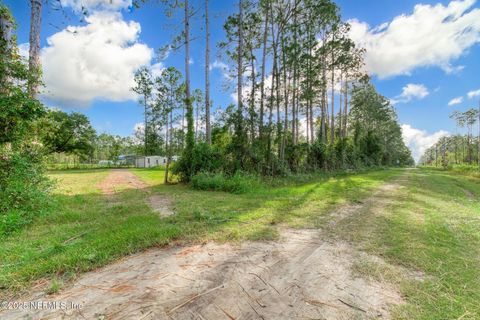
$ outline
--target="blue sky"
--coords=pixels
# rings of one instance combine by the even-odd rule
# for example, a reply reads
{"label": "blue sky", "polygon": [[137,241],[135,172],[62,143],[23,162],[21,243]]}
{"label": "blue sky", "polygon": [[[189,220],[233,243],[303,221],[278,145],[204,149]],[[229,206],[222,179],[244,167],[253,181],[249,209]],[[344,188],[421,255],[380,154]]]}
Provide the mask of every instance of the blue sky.
{"label": "blue sky", "polygon": [[[337,0],[343,19],[352,21],[352,39],[367,49],[366,68],[372,75],[379,92],[394,101],[404,132],[404,137],[416,157],[443,135],[455,132],[455,126],[448,117],[451,112],[477,106],[480,98],[480,13],[479,4],[474,0],[443,1],[417,0],[388,1],[384,0]],[[170,19],[165,16],[163,8],[154,1],[137,10],[129,9],[129,0],[113,0],[112,5],[106,0],[62,0],[63,10],[52,4],[44,5],[41,42],[46,89],[42,100],[49,106],[78,111],[88,115],[97,131],[123,135],[132,135],[134,126],[143,121],[142,109],[129,89],[134,69],[145,63],[157,70],[164,66],[174,66],[183,72],[183,51],[173,52],[163,61],[155,61],[155,50],[167,44],[180,29],[179,17]],[[192,24],[192,37],[197,38],[192,44],[191,63],[192,87],[204,90],[203,0],[190,0],[199,11]],[[212,51],[211,62],[218,66],[229,62],[218,54],[215,44],[223,38],[222,24],[226,17],[237,10],[237,1],[210,0]],[[217,109],[232,103],[233,83],[228,90],[222,68],[213,68],[211,72],[213,108]],[[11,9],[18,23],[18,44],[28,43],[30,9],[27,1],[3,0]],[[90,8],[85,22],[78,11],[80,2]]]}

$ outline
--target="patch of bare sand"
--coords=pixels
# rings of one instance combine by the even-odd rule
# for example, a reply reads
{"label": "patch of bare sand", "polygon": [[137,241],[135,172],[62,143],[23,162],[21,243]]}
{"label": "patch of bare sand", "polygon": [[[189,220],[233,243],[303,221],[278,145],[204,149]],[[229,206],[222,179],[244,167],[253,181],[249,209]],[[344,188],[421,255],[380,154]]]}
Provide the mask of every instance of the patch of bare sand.
{"label": "patch of bare sand", "polygon": [[172,208],[172,203],[171,199],[164,195],[156,194],[149,197],[149,202],[150,206],[155,212],[159,213],[161,217],[166,217],[174,214],[174,211],[170,208]]}
{"label": "patch of bare sand", "polygon": [[[38,319],[347,319],[389,318],[389,309],[393,305],[402,303],[402,298],[396,288],[388,283],[364,278],[353,270],[359,255],[365,258],[367,253],[357,251],[351,244],[329,237],[328,232],[320,230],[287,230],[282,231],[281,240],[274,242],[246,242],[240,245],[209,243],[197,246],[154,249],[122,259],[115,263],[96,271],[84,274],[69,288],[54,296],[47,296],[39,289],[27,299],[32,300],[69,301],[83,305],[81,310],[8,311],[0,314],[1,319],[19,319],[32,317]],[[380,203],[374,195],[369,201]],[[350,208],[348,214],[356,214]],[[334,220],[342,218],[343,213]],[[391,191],[387,185],[385,191]]]}
{"label": "patch of bare sand", "polygon": [[326,241],[317,230],[290,230],[285,232],[280,242],[247,242],[239,246],[209,243],[205,245],[182,248],[155,249],[123,259],[100,270],[83,275],[72,287],[54,296],[46,297],[41,291],[29,298],[34,300],[69,301],[82,305],[82,310],[12,311],[0,315],[1,319],[18,319],[31,317],[41,319],[97,318],[110,319],[314,319],[365,319],[373,317],[388,318],[389,305],[398,303],[402,300],[396,289],[384,283],[368,281],[352,274],[351,269],[357,252],[347,243]]}

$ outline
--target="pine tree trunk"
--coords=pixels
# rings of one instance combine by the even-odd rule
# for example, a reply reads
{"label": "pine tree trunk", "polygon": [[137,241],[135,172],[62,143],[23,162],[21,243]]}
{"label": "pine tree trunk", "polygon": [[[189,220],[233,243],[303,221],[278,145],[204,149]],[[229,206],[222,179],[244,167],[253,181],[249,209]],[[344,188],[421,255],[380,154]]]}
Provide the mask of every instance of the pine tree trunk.
{"label": "pine tree trunk", "polygon": [[477,160],[479,168],[480,168],[480,102],[479,100],[478,115],[478,135],[477,144],[478,142],[477,149]]}
{"label": "pine tree trunk", "polygon": [[299,123],[298,122],[298,104],[297,87],[298,65],[298,54],[297,47],[298,43],[297,26],[297,0],[295,0],[294,9],[294,17],[293,21],[294,33],[294,48],[293,71],[293,82],[292,105],[292,123],[293,145],[296,145],[298,142],[298,131],[299,133],[298,127]]}
{"label": "pine tree trunk", "polygon": [[332,55],[331,53],[332,62],[331,60],[332,65],[331,84],[332,88],[331,89],[331,108],[330,137],[330,143],[334,145],[334,141],[335,121],[335,115],[334,111],[335,97],[335,91],[334,84],[335,74],[334,51],[332,48]]}
{"label": "pine tree trunk", "polygon": [[339,96],[339,116],[338,120],[339,132],[339,137],[342,138],[343,138],[343,114],[342,110],[343,100],[342,102],[343,97],[342,93],[343,85],[343,71],[341,71],[340,74],[339,85],[340,89]]}
{"label": "pine tree trunk", "polygon": [[[0,41],[3,43],[0,43],[0,59],[4,59],[11,54],[12,42],[12,38],[13,22],[9,20],[9,17],[0,13]],[[0,94],[6,93],[7,90],[5,85],[12,80],[3,74],[0,74]]]}
{"label": "pine tree trunk", "polygon": [[[281,150],[282,130],[281,122],[280,109],[280,98],[281,94],[280,89],[280,71],[278,65],[279,65],[277,62],[275,71],[276,75],[276,99],[277,129],[277,143],[278,149],[277,153],[280,158],[281,154]],[[277,56],[278,58],[278,54],[277,52]]]}
{"label": "pine tree trunk", "polygon": [[310,124],[310,129],[311,141],[312,145],[315,141],[316,140],[314,127],[314,123],[313,118],[314,120],[313,107],[313,102],[310,97],[309,106]]}
{"label": "pine tree trunk", "polygon": [[[29,53],[29,70],[31,74],[40,75],[41,68],[40,63],[40,38],[41,22],[42,4],[41,0],[31,0],[31,20],[29,42],[30,46]],[[28,85],[28,89],[30,96],[35,98],[38,92],[38,80],[31,80]]]}
{"label": "pine tree trunk", "polygon": [[[322,69],[322,100],[321,121],[321,138],[322,143],[326,143],[327,133],[327,126],[326,128],[327,120],[327,87],[326,66],[326,58],[324,53],[322,59],[323,64]],[[323,40],[323,47],[325,47],[325,40]]]}
{"label": "pine tree trunk", "polygon": [[271,148],[272,135],[273,113],[274,96],[275,82],[275,78],[276,76],[274,71],[276,68],[276,58],[274,57],[272,72],[272,81],[270,93],[269,112],[268,130],[267,145],[267,163],[270,164],[271,160]]}
{"label": "pine tree trunk", "polygon": [[252,49],[251,54],[251,79],[252,77],[251,84],[251,88],[250,109],[250,123],[251,143],[253,144],[255,137],[255,103],[256,85],[255,76],[256,78],[255,72],[254,53]]}
{"label": "pine tree trunk", "polygon": [[198,134],[199,116],[199,103],[197,102],[195,106],[195,115],[196,113],[195,120],[195,126],[194,130],[195,134],[195,142],[198,142]]}
{"label": "pine tree trunk", "polygon": [[270,165],[272,157],[271,158],[272,140],[272,134],[273,110],[275,86],[276,78],[276,74],[275,70],[277,69],[277,58],[276,45],[273,33],[273,18],[272,20],[272,33],[274,53],[273,59],[272,76],[272,81],[270,91],[269,115],[268,128],[268,132],[267,157],[267,161],[269,165]]}
{"label": "pine tree trunk", "polygon": [[[283,135],[281,140],[280,151],[279,153],[281,161],[283,161],[285,152],[286,141],[288,129],[288,111],[289,97],[288,86],[287,67],[287,63],[285,47],[285,39],[282,35],[282,42],[281,46],[282,50],[283,78],[284,86],[284,110],[285,114],[284,119],[284,124]],[[292,135],[294,131],[294,123],[292,120]],[[278,73],[277,83],[279,83],[278,79],[280,75]],[[279,95],[277,95],[277,100],[279,100]],[[280,128],[278,131],[280,135]],[[277,120],[280,121],[280,119]]]}
{"label": "pine tree trunk", "polygon": [[206,139],[208,144],[211,145],[212,141],[211,136],[211,131],[210,108],[210,82],[209,78],[210,58],[210,43],[209,45],[210,39],[209,23],[208,6],[208,0],[205,0],[205,17],[206,39],[206,44],[205,67],[205,110],[206,132]]}
{"label": "pine tree trunk", "polygon": [[348,124],[348,74],[349,73],[345,74],[345,78],[344,83],[345,81],[344,98],[344,110],[343,115],[344,113],[343,133],[343,137],[345,137],[346,138],[348,134],[347,128]]}
{"label": "pine tree trunk", "polygon": [[310,140],[309,123],[309,104],[307,99],[307,103],[305,108],[306,118],[306,134],[307,144],[310,144]]}
{"label": "pine tree trunk", "polygon": [[238,58],[237,75],[237,100],[238,105],[237,114],[238,119],[237,120],[237,130],[236,135],[240,136],[240,132],[242,128],[243,106],[242,98],[243,82],[243,1],[239,0],[239,16],[238,35],[239,39],[237,51]]}
{"label": "pine tree trunk", "polygon": [[147,107],[147,97],[148,96],[144,95],[144,148],[145,156],[147,156],[148,150],[148,126]]}
{"label": "pine tree trunk", "polygon": [[[310,42],[313,38],[310,23],[308,26],[309,51],[308,64],[308,84],[309,92],[307,102],[307,106],[309,117],[307,115],[307,122],[309,122],[310,135],[311,139],[310,142],[313,144],[315,141],[315,139],[313,121],[313,97],[312,74],[312,60],[313,58],[312,45]],[[310,16],[309,14],[309,18],[310,20]]]}
{"label": "pine tree trunk", "polygon": [[263,139],[263,128],[264,108],[265,90],[266,56],[267,50],[268,28],[268,21],[269,13],[267,7],[265,15],[265,21],[263,39],[263,45],[261,75],[262,78],[261,81],[260,114],[259,119],[259,133],[260,139]]}
{"label": "pine tree trunk", "polygon": [[273,111],[274,97],[276,77],[275,71],[277,67],[277,51],[278,33],[277,35],[277,39],[275,39],[274,24],[273,5],[270,1],[270,14],[272,39],[273,55],[272,78],[271,86],[270,90],[269,113],[268,127],[267,146],[267,165],[271,170],[272,154],[272,139]]}
{"label": "pine tree trunk", "polygon": [[165,170],[164,183],[165,184],[169,183],[168,182],[169,166],[170,156],[168,143],[169,141],[169,135],[168,131],[169,127],[169,114],[167,113],[165,118],[166,120],[166,124],[165,129],[166,135],[165,139],[166,143],[166,153],[167,161]]}
{"label": "pine tree trunk", "polygon": [[189,5],[188,0],[185,0],[185,82],[186,98],[185,105],[186,109],[187,127],[186,146],[187,152],[192,152],[195,142],[194,131],[193,112],[193,108],[191,99],[190,88],[190,66],[189,68],[190,60],[190,20]]}

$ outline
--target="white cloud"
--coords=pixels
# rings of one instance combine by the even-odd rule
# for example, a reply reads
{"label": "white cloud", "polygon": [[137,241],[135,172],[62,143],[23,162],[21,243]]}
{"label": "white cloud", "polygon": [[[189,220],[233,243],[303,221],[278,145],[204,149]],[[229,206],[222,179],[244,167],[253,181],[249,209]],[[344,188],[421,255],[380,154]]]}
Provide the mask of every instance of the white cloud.
{"label": "white cloud", "polygon": [[480,89],[476,90],[474,90],[467,93],[469,94],[467,94],[469,99],[473,99],[472,98],[480,96]]}
{"label": "white cloud", "polygon": [[89,11],[90,10],[113,10],[115,11],[128,8],[132,6],[132,0],[60,0],[61,5],[65,7],[70,7],[77,12],[81,12],[85,10]]}
{"label": "white cloud", "polygon": [[407,75],[416,68],[420,67],[437,66],[449,73],[461,71],[462,66],[452,66],[453,61],[461,56],[468,49],[480,41],[480,8],[471,9],[477,0],[452,1],[446,6],[439,4],[433,6],[421,4],[416,5],[412,14],[408,15],[404,14],[396,17],[392,21],[377,27],[371,28],[367,23],[356,20],[350,20],[351,28],[350,36],[360,46],[366,48],[366,66],[369,71],[381,78],[385,78],[400,75]]}
{"label": "white cloud", "polygon": [[143,122],[139,122],[141,123],[136,123],[133,128],[133,132],[135,133],[136,132],[142,132],[143,134],[145,126]]}
{"label": "white cloud", "polygon": [[432,146],[441,138],[450,134],[446,131],[442,130],[436,132],[432,134],[429,134],[424,130],[417,129],[408,124],[404,124],[401,126],[403,139],[406,145],[411,149],[413,158],[418,161],[425,151]]}
{"label": "white cloud", "polygon": [[219,69],[226,80],[232,80],[232,76],[230,75],[230,71],[228,65],[223,62],[219,61],[220,60],[215,60],[209,67],[210,71],[211,71],[215,69]]}
{"label": "white cloud", "polygon": [[144,65],[149,65],[154,55],[154,50],[137,41],[141,28],[139,23],[131,21],[125,22],[119,12],[99,11],[86,16],[86,26],[71,26],[51,36],[47,40],[48,46],[42,49],[43,80],[47,89],[43,94],[46,98],[60,104],[70,106],[87,106],[95,99],[115,101],[122,101],[135,99],[136,95],[130,90],[134,85],[134,71]]}
{"label": "white cloud", "polygon": [[409,99],[417,98],[418,99],[422,99],[429,95],[429,92],[427,88],[422,84],[407,84],[403,89],[401,96],[404,98]]}
{"label": "white cloud", "polygon": [[[252,88],[251,82],[250,81],[246,83],[245,82],[242,88],[242,97],[245,105],[247,103],[246,99],[250,99]],[[273,78],[271,74],[265,77],[264,85],[265,89],[264,87],[265,92],[269,92],[270,88],[271,90],[272,82]],[[255,93],[256,106],[258,109],[260,105],[259,101],[261,97],[261,93],[259,89],[257,89]],[[235,88],[234,92],[232,92],[230,96],[235,103],[238,103],[238,96],[237,92],[238,92],[237,88]]]}
{"label": "white cloud", "polygon": [[30,49],[29,43],[23,43],[19,45],[18,44],[18,48],[20,56],[26,59],[30,58],[29,57],[29,47]]}
{"label": "white cloud", "polygon": [[161,76],[163,71],[165,70],[163,63],[159,62],[150,66],[151,74],[154,79]]}
{"label": "white cloud", "polygon": [[462,103],[464,99],[463,97],[459,97],[452,99],[448,104],[448,106],[452,106],[457,105]]}
{"label": "white cloud", "polygon": [[430,94],[427,88],[422,84],[416,84],[410,83],[403,87],[402,92],[402,93],[389,101],[393,104],[404,103],[406,103],[412,100],[412,99],[416,99],[420,100],[426,97]]}

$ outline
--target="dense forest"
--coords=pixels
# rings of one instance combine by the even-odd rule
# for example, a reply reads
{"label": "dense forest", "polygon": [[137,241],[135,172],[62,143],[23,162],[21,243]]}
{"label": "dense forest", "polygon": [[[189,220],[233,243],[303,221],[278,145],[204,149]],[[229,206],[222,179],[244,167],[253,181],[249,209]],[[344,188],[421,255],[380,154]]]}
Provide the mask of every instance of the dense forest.
{"label": "dense forest", "polygon": [[[142,68],[135,73],[136,86],[130,89],[138,94],[145,117],[144,127],[137,130],[135,136],[128,138],[96,133],[86,115],[47,108],[38,100],[41,93],[40,32],[42,1],[31,0],[30,50],[28,60],[19,54],[15,36],[15,23],[7,6],[0,6],[0,155],[1,159],[0,182],[1,187],[0,212],[6,229],[10,230],[30,221],[32,216],[43,209],[50,183],[43,173],[47,162],[60,162],[73,159],[77,162],[92,163],[102,160],[116,160],[120,154],[153,155],[167,155],[167,172],[173,155],[181,155],[180,160],[174,163],[171,171],[178,179],[188,182],[198,173],[213,173],[228,176],[240,173],[274,176],[323,170],[354,169],[364,167],[413,165],[410,152],[403,141],[395,110],[388,100],[376,91],[363,67],[363,49],[357,48],[348,35],[349,25],[341,20],[339,7],[331,0],[281,0],[239,1],[237,13],[226,18],[224,22],[225,40],[215,44],[210,43],[208,1],[201,7],[193,8],[188,1],[163,1],[160,5],[167,16],[182,15],[183,30],[165,49],[185,56],[185,70],[180,71],[172,67],[165,67],[159,76],[154,77],[148,68]],[[209,84],[210,48],[216,45],[229,63],[230,83],[235,84],[236,104],[224,106],[213,115]],[[205,24],[205,88],[192,90],[190,79],[190,18],[202,13]],[[141,2],[133,3],[141,9]]]}

